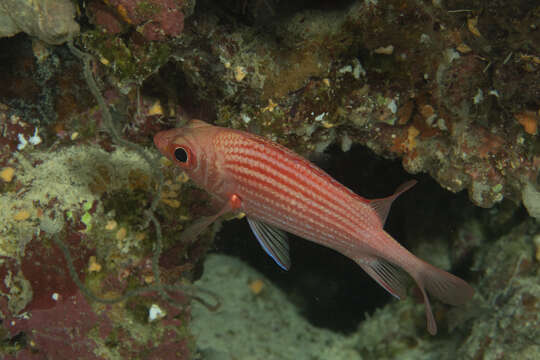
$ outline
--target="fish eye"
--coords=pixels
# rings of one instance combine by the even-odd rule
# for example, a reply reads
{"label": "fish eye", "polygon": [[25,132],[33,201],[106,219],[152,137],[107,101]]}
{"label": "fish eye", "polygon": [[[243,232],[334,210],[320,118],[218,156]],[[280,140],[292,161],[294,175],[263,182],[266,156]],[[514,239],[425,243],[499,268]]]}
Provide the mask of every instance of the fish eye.
{"label": "fish eye", "polygon": [[188,152],[185,148],[181,147],[177,147],[174,151],[174,156],[177,161],[184,164],[187,163],[189,156],[188,157]]}

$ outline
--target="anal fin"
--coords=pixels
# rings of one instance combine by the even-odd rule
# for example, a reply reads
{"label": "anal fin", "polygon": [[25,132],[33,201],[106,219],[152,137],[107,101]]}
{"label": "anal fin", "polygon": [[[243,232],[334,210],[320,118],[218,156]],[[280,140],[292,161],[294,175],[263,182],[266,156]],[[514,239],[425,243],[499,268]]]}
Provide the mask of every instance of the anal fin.
{"label": "anal fin", "polygon": [[398,299],[402,299],[406,297],[406,286],[405,288],[406,279],[405,272],[395,265],[381,258],[369,256],[365,256],[356,261],[362,268],[365,271],[380,285],[391,294]]}

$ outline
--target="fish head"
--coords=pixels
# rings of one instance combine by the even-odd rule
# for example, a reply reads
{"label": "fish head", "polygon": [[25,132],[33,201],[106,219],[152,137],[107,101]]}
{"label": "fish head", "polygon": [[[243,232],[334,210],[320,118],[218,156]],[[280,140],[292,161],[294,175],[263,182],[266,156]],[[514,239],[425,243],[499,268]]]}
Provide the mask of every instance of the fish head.
{"label": "fish head", "polygon": [[193,181],[205,187],[208,180],[208,173],[215,173],[215,152],[213,142],[214,135],[218,132],[220,128],[197,119],[193,119],[184,127],[161,131],[154,136],[154,143],[160,152],[172,162],[186,172]]}

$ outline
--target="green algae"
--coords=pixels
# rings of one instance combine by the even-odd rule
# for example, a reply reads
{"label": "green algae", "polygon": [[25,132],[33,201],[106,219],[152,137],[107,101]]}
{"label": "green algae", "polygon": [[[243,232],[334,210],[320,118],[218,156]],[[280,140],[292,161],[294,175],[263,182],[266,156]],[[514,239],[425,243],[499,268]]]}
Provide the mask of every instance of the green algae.
{"label": "green algae", "polygon": [[119,37],[110,35],[97,30],[85,32],[81,37],[81,41],[88,50],[97,55],[102,64],[109,68],[112,73],[117,79],[120,88],[125,87],[133,82],[139,84],[155,72],[168,61],[171,54],[171,46],[166,42],[146,42],[141,45],[136,45],[132,42],[124,40]]}
{"label": "green algae", "polygon": [[142,18],[150,18],[161,11],[161,6],[158,2],[148,1],[141,1],[137,2],[136,7],[136,13]]}

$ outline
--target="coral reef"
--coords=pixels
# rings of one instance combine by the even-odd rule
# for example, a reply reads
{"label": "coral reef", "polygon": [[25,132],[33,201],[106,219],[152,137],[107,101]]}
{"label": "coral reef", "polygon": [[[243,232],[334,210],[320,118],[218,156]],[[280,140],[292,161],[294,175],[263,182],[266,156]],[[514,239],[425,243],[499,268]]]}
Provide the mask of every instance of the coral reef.
{"label": "coral reef", "polygon": [[187,7],[183,0],[149,0],[145,1],[123,0],[112,0],[107,2],[106,6],[97,2],[92,2],[90,12],[94,18],[96,25],[104,27],[106,31],[113,34],[120,33],[123,27],[132,26],[136,27],[136,31],[142,35],[144,39],[151,41],[158,40],[164,40],[168,37],[175,37],[181,34],[183,29],[184,16],[183,9]]}
{"label": "coral reef", "polygon": [[[441,187],[454,193],[466,190],[471,203],[490,210],[471,210],[464,201],[452,202],[431,187],[400,215],[406,220],[401,233],[415,253],[445,269],[460,271],[479,291],[472,303],[453,310],[436,304],[436,315],[447,331],[434,340],[423,332],[421,309],[412,296],[404,302],[388,304],[374,312],[345,337],[308,327],[292,308],[286,309],[298,322],[278,327],[302,344],[304,331],[313,334],[313,356],[350,358],[526,358],[538,352],[535,330],[538,290],[534,281],[538,267],[540,205],[540,50],[539,7],[532,2],[433,1],[215,0],[4,0],[0,5],[0,72],[4,75],[0,96],[0,339],[0,352],[11,358],[61,358],[59,347],[67,358],[133,358],[138,351],[146,358],[191,358],[195,353],[190,324],[190,298],[204,301],[203,290],[187,286],[204,272],[201,265],[219,224],[192,245],[179,240],[179,234],[190,222],[215,211],[213,201],[166,161],[155,159],[150,139],[158,131],[181,124],[189,117],[261,134],[313,159],[330,149],[335,163],[347,153],[364,146],[379,155],[348,162],[343,171],[377,184],[391,181],[373,159],[399,160],[409,174],[427,173]],[[270,312],[274,300],[287,307],[278,290],[254,282],[251,287],[240,283],[248,300],[241,305]],[[219,274],[212,280],[205,275],[202,285],[225,294],[228,280]],[[268,327],[251,315],[238,319],[236,331],[240,334],[243,322],[252,321],[250,335],[256,337],[255,323],[268,333]],[[192,326],[209,353],[219,334],[204,335],[199,323]],[[195,320],[228,322],[223,314],[204,314],[197,307]],[[232,261],[236,273],[269,282]],[[58,46],[71,38],[90,58],[70,46]],[[269,358],[289,355],[265,346]],[[318,341],[332,343],[320,351]],[[304,283],[319,283],[315,275]],[[518,207],[524,204],[530,219]]]}
{"label": "coral reef", "polygon": [[[520,202],[526,183],[536,183],[539,160],[535,125],[538,121],[538,65],[534,43],[526,38],[539,38],[533,24],[534,8],[522,8],[530,27],[520,49],[514,49],[509,39],[498,41],[496,50],[485,49],[496,34],[493,29],[484,29],[482,20],[469,13],[470,20],[476,19],[476,27],[459,27],[469,23],[467,13],[453,12],[453,8],[434,8],[413,3],[400,6],[397,1],[383,4],[355,3],[344,11],[307,11],[284,17],[269,26],[275,37],[268,36],[261,42],[254,28],[237,26],[232,32],[209,17],[198,17],[197,33],[184,36],[191,47],[174,56],[185,80],[181,82],[198,95],[197,104],[215,111],[218,123],[259,132],[282,142],[304,153],[321,152],[331,143],[338,142],[346,149],[352,144],[362,144],[387,157],[401,157],[405,168],[411,173],[428,172],[444,187],[454,192],[467,188],[473,203],[488,208],[506,197]],[[523,92],[514,91],[518,82]]]}
{"label": "coral reef", "polygon": [[[513,30],[521,40],[500,36],[513,25],[499,15],[506,12],[505,4],[491,5],[483,20],[480,7],[461,12],[457,4],[429,5],[419,2],[402,5],[398,0],[380,3],[351,2],[347,7],[340,3],[335,8],[314,4],[315,9],[303,10],[280,4],[245,2],[246,6],[271,6],[276,15],[263,25],[267,35],[261,37],[256,26],[219,22],[213,14],[221,12],[207,2],[189,18],[178,17],[178,22],[194,24],[177,39],[178,32],[160,32],[171,37],[170,41],[136,40],[135,32],[105,23],[90,6],[89,12],[94,21],[108,29],[105,33],[85,32],[84,43],[114,74],[117,86],[125,92],[136,82],[153,93],[158,93],[167,104],[179,103],[193,116],[216,120],[220,124],[255,131],[279,141],[305,154],[321,153],[329,144],[339,143],[345,151],[353,144],[363,144],[382,156],[402,159],[404,167],[411,173],[427,172],[445,188],[454,192],[467,189],[471,199],[477,206],[490,207],[507,197],[519,203],[532,192],[524,190],[529,183],[538,192],[537,177],[540,161],[537,137],[539,84],[538,32],[533,21],[537,18],[534,7],[523,4],[514,12],[515,24],[522,18],[524,26]],[[132,7],[116,3],[106,8],[110,11]],[[120,31],[129,35],[121,39],[113,36]],[[492,16],[500,26],[488,27]],[[130,25],[130,17],[117,20]]]}
{"label": "coral reef", "polygon": [[[2,240],[0,245],[3,305],[1,309],[8,336],[15,338],[17,334],[26,333],[25,343],[16,343],[12,349],[23,348],[16,356],[29,356],[30,352],[61,359],[85,356],[89,358],[130,358],[142,352],[153,356],[170,351],[179,354],[177,358],[189,358],[189,341],[181,330],[186,326],[188,317],[184,314],[183,306],[176,307],[161,299],[156,291],[139,295],[117,304],[102,305],[98,302],[91,307],[69,272],[63,252],[50,240],[50,236],[61,236],[71,255],[72,266],[86,285],[96,294],[106,299],[116,298],[128,289],[154,283],[152,268],[147,257],[149,234],[136,228],[141,216],[133,211],[133,205],[146,203],[143,190],[152,186],[148,165],[137,154],[120,148],[109,154],[99,146],[78,144],[58,151],[32,151],[14,158],[9,162],[13,175],[0,198],[2,209]],[[158,322],[147,320],[150,309],[157,306],[162,309],[165,318]],[[178,273],[177,262],[166,267],[170,272]],[[181,298],[177,298],[179,304],[186,302]],[[147,347],[150,340],[154,345]]]}
{"label": "coral reef", "polygon": [[[189,319],[187,299],[193,297],[210,307],[216,306],[201,297],[201,290],[179,283],[179,275],[187,282],[195,255],[185,261],[186,246],[174,248],[177,259],[160,258],[163,246],[171,247],[172,239],[190,218],[186,205],[204,196],[190,196],[191,190],[187,188],[175,202],[160,201],[172,197],[187,179],[182,178],[175,184],[169,179],[164,184],[169,193],[161,193],[163,178],[153,157],[136,145],[121,138],[90,71],[90,63],[75,49],[71,49],[82,61],[87,85],[99,104],[98,110],[90,108],[82,117],[93,119],[94,124],[82,123],[73,117],[63,118],[51,126],[49,119],[34,120],[32,125],[20,118],[19,113],[29,116],[32,112],[2,104],[0,115],[3,127],[2,180],[0,203],[3,225],[1,229],[0,254],[2,333],[2,353],[15,358],[74,358],[132,358],[136,355],[148,358],[190,358],[190,338],[185,329]],[[162,229],[153,213],[158,206],[174,209],[166,212],[167,226]],[[101,125],[111,139],[96,131]],[[155,232],[149,232],[144,222],[153,224]],[[188,198],[181,208],[179,200],[183,198]],[[48,64],[37,63],[37,67],[47,68]]]}

